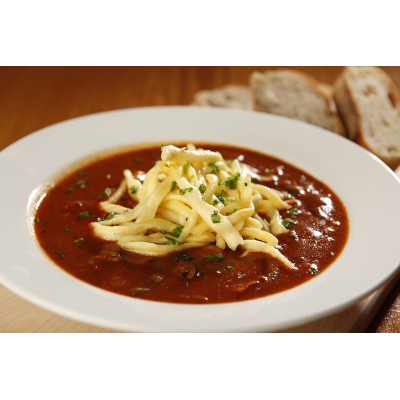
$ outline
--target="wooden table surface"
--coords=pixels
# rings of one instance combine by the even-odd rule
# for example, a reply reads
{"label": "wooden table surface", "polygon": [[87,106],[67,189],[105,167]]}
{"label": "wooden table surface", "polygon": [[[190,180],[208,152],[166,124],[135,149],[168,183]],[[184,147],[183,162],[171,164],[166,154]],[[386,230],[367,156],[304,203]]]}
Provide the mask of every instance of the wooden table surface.
{"label": "wooden table surface", "polygon": [[[88,114],[111,110],[135,107],[167,105],[188,105],[192,102],[194,93],[199,90],[210,89],[231,83],[247,85],[250,73],[256,70],[263,71],[272,67],[0,67],[0,150],[21,138],[39,129],[64,120]],[[35,306],[18,297],[0,285],[0,332],[110,332],[109,330],[82,324],[59,316]],[[363,308],[368,311],[368,315],[360,329],[364,332],[400,332],[400,282],[393,281],[390,287],[375,295],[375,300],[371,306]],[[293,67],[313,76],[321,82],[332,84],[341,72],[342,67]],[[392,78],[396,85],[400,90],[400,67],[382,67]],[[356,306],[346,312],[352,315]]]}

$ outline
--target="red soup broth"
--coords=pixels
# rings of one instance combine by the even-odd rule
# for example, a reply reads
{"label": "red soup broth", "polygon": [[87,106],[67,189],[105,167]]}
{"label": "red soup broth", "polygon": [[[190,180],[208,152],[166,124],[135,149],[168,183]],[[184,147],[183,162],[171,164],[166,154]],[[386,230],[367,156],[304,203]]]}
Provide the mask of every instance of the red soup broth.
{"label": "red soup broth", "polygon": [[[323,272],[338,256],[344,247],[348,236],[349,224],[345,207],[339,198],[328,186],[307,173],[284,161],[255,151],[231,146],[202,144],[196,146],[221,153],[225,159],[238,159],[258,170],[260,175],[273,177],[267,186],[289,194],[296,199],[296,214],[289,210],[280,211],[282,218],[289,218],[296,222],[288,232],[277,236],[279,249],[295,266],[297,270],[290,270],[278,260],[264,253],[249,253],[243,257],[243,250],[221,249],[212,244],[160,257],[149,257],[124,250],[112,242],[106,242],[94,236],[89,223],[107,217],[98,204],[118,188],[122,179],[124,169],[147,172],[160,157],[160,146],[139,148],[107,156],[78,167],[60,180],[43,197],[34,217],[35,234],[40,247],[55,264],[76,278],[102,289],[122,295],[155,301],[179,303],[220,303],[242,301],[270,295],[295,287]],[[133,200],[127,194],[117,203],[130,208],[134,207]]]}

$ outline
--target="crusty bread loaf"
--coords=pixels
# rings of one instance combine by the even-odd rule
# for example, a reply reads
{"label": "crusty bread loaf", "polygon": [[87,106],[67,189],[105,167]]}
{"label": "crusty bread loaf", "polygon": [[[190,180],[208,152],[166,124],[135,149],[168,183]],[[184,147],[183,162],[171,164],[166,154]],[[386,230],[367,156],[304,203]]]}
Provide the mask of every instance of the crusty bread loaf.
{"label": "crusty bread loaf", "polygon": [[319,126],[328,130],[339,134],[345,137],[345,130],[332,97],[332,88],[328,85],[322,84],[309,75],[297,71],[285,69],[263,72],[254,72],[250,78],[250,88],[252,92],[255,110],[284,116],[304,121]]}
{"label": "crusty bread loaf", "polygon": [[220,107],[237,108],[249,110],[253,108],[252,96],[250,91],[248,87],[237,85],[228,85],[221,88],[216,89],[212,90],[205,90],[197,92],[194,96],[194,104],[202,106],[211,106]]}
{"label": "crusty bread loaf", "polygon": [[334,98],[347,130],[349,138],[373,153],[394,170],[400,163],[400,102],[398,92],[392,80],[382,69],[375,67],[345,67],[334,86]]}

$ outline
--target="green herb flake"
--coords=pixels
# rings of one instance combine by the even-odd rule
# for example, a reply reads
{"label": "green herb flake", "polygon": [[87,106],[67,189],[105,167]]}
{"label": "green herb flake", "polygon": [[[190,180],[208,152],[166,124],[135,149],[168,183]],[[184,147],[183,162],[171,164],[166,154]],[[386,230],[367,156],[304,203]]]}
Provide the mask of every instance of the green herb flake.
{"label": "green herb flake", "polygon": [[296,232],[294,231],[292,231],[289,235],[289,237],[293,239],[298,240],[299,238]]}
{"label": "green herb flake", "polygon": [[84,211],[84,212],[79,213],[79,218],[81,219],[85,218],[89,216],[89,212],[88,211]]}
{"label": "green herb flake", "polygon": [[194,259],[194,257],[189,255],[185,253],[186,254],[183,254],[179,257],[182,257],[180,258],[186,261],[189,261]]}
{"label": "green herb flake", "polygon": [[313,275],[317,275],[321,272],[316,268],[318,267],[312,266],[309,270],[309,272]]}
{"label": "green herb flake", "polygon": [[231,265],[229,265],[225,268],[229,271],[230,271],[234,269],[235,268]]}
{"label": "green herb flake", "polygon": [[171,186],[171,187],[170,191],[174,191],[176,189],[177,183],[176,181],[172,181]]}
{"label": "green herb flake", "polygon": [[286,229],[290,229],[293,225],[295,225],[296,222],[293,220],[289,218],[285,218],[287,219],[282,220],[282,224]]}
{"label": "green herb flake", "polygon": [[60,257],[64,258],[65,256],[65,254],[64,253],[60,251],[56,251],[56,252]]}
{"label": "green herb flake", "polygon": [[132,194],[136,194],[138,190],[138,187],[136,186],[132,186],[130,189],[130,193]]}
{"label": "green herb flake", "polygon": [[35,218],[34,221],[34,223],[39,223],[39,218]]}
{"label": "green herb flake", "polygon": [[215,257],[215,261],[218,262],[222,261],[224,258],[223,254],[222,253],[218,253]]}
{"label": "green herb flake", "polygon": [[224,258],[223,254],[221,253],[219,253],[215,255],[216,256],[210,254],[205,256],[204,257],[204,261],[209,262],[219,262],[223,260]]}
{"label": "green herb flake", "polygon": [[202,195],[206,190],[207,188],[205,184],[201,184],[199,187],[199,190]]}
{"label": "green herb flake", "polygon": [[227,193],[223,190],[220,191],[220,192],[216,194],[216,196],[221,203],[224,204],[225,200],[225,196]]}
{"label": "green herb flake", "polygon": [[300,213],[298,209],[294,208],[293,208],[289,210],[289,214],[292,216],[298,216]]}
{"label": "green herb flake", "polygon": [[75,187],[86,188],[86,181],[84,180],[78,180],[73,186]]}
{"label": "green herb flake", "polygon": [[187,174],[191,165],[188,161],[186,162],[185,163],[183,169],[183,171],[186,175]]}
{"label": "green herb flake", "polygon": [[213,162],[209,162],[208,161],[207,166],[211,168],[211,173],[214,174],[218,174],[220,171],[219,167],[214,163]]}
{"label": "green herb flake", "polygon": [[169,236],[165,236],[167,246],[168,245],[181,245],[182,243],[174,238]]}
{"label": "green herb flake", "polygon": [[191,192],[193,189],[192,187],[188,187],[190,188],[180,189],[179,193],[182,195],[183,195],[187,192]]}
{"label": "green herb flake", "polygon": [[81,243],[85,240],[82,238],[79,238],[73,242],[77,243]]}
{"label": "green herb flake", "polygon": [[221,181],[220,184],[223,185],[227,186],[230,189],[236,189],[237,185],[237,182],[240,177],[240,173],[230,174],[231,176],[227,179],[225,181]]}
{"label": "green herb flake", "polygon": [[77,202],[76,200],[76,204],[80,206],[82,206],[82,202],[78,200]]}
{"label": "green herb flake", "polygon": [[63,230],[66,232],[70,232],[71,229],[68,227],[67,227]]}
{"label": "green herb flake", "polygon": [[102,197],[106,197],[111,196],[112,192],[112,189],[110,188],[106,188],[101,195]]}
{"label": "green herb flake", "polygon": [[172,236],[175,236],[173,237],[178,238],[180,235],[182,231],[183,228],[184,227],[178,224],[176,228],[174,228],[171,232]]}
{"label": "green herb flake", "polygon": [[111,212],[111,214],[110,212],[106,218],[106,220],[110,220],[113,219],[115,214],[113,213],[115,212]]}
{"label": "green herb flake", "polygon": [[238,274],[238,278],[243,278],[244,276],[244,274],[240,273]]}
{"label": "green herb flake", "polygon": [[211,219],[213,223],[220,223],[220,216],[217,210],[215,210],[211,215]]}

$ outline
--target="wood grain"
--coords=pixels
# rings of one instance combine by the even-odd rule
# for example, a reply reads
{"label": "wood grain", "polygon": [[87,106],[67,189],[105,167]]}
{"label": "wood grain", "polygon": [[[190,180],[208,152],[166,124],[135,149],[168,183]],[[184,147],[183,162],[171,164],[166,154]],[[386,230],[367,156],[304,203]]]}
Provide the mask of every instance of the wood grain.
{"label": "wood grain", "polygon": [[[192,103],[194,93],[199,90],[216,88],[231,83],[246,85],[251,72],[280,68],[255,66],[237,67],[222,66],[218,67],[174,67],[0,67],[0,150],[21,138],[37,130],[64,120],[92,113],[125,108],[164,105],[188,105]],[[79,323],[53,314],[31,304],[0,286],[0,332],[112,332],[108,330]],[[377,314],[368,328],[359,324],[357,329],[369,332],[400,332],[400,282],[390,292],[370,295],[376,297],[372,303],[377,310],[369,310],[369,316]],[[332,84],[341,72],[342,67],[304,67],[290,67],[307,73],[324,83]],[[392,78],[396,86],[400,89],[400,67],[382,67]],[[352,309],[347,310],[338,317],[354,315],[357,305]],[[330,330],[335,331],[333,324]],[[380,306],[386,297],[384,304]]]}

